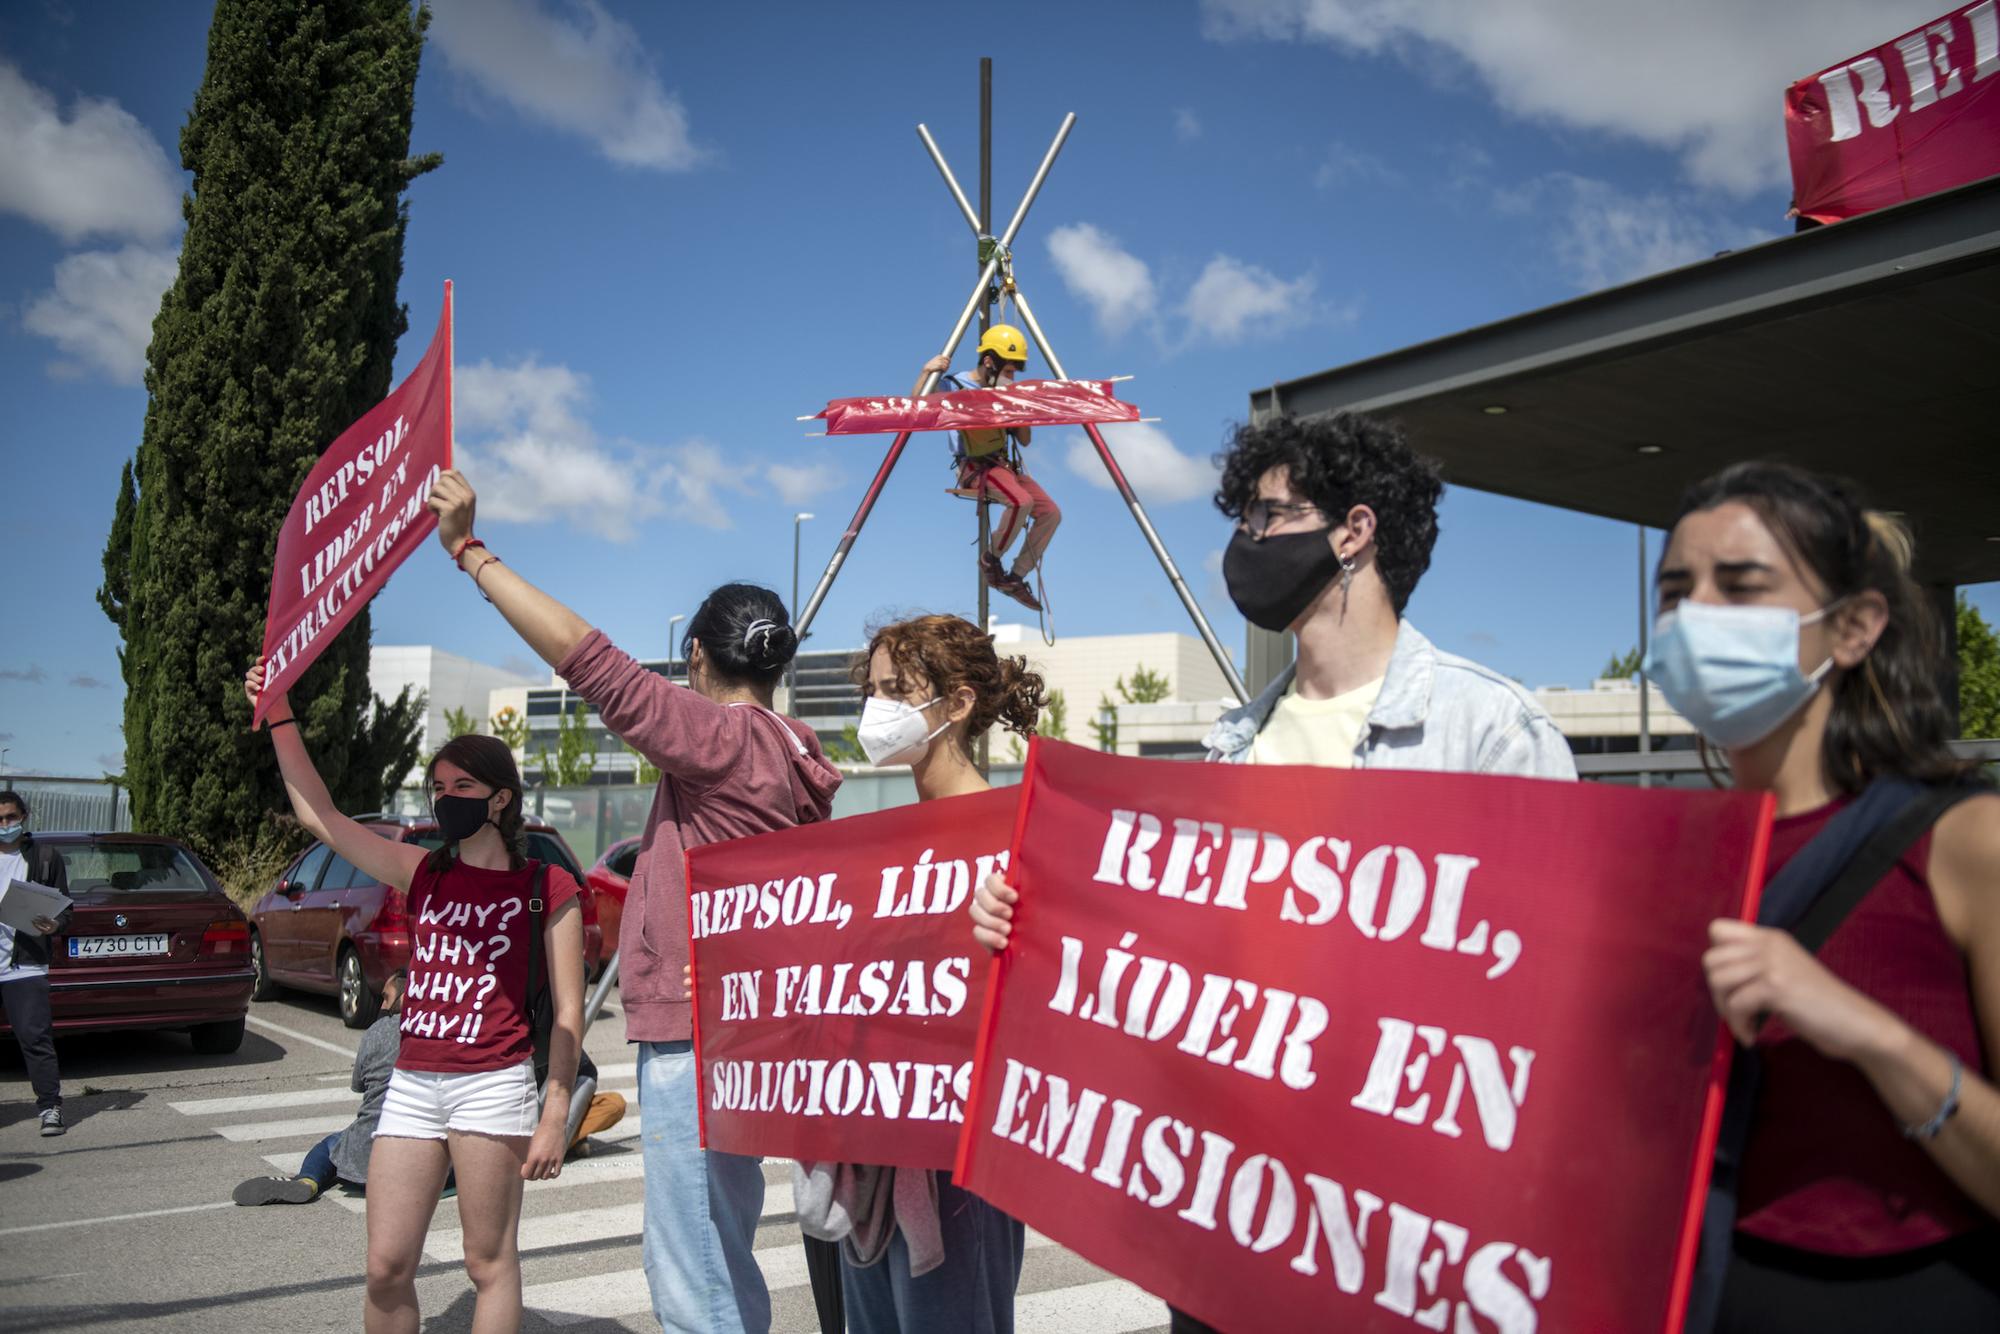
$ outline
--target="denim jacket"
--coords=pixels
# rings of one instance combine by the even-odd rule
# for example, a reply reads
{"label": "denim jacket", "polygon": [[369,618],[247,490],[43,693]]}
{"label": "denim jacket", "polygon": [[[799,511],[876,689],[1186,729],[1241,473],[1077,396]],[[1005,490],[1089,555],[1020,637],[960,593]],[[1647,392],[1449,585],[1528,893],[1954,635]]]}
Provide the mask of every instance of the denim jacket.
{"label": "denim jacket", "polygon": [[[1571,780],[1577,776],[1572,753],[1564,736],[1532,696],[1516,683],[1476,663],[1439,650],[1406,619],[1400,625],[1380,692],[1356,746],[1355,767],[1480,773]],[[1253,740],[1293,681],[1295,667],[1289,667],[1251,703],[1223,713],[1205,739],[1211,762],[1248,763]]]}

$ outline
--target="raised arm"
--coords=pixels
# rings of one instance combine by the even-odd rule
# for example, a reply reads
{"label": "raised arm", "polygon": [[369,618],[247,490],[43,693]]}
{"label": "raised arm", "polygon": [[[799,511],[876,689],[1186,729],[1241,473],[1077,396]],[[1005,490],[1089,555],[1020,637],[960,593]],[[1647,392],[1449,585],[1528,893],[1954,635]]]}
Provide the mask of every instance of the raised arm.
{"label": "raised arm", "polygon": [[440,521],[436,532],[441,543],[530,648],[553,667],[562,662],[590,632],[592,627],[566,606],[534,586],[482,546],[467,546],[473,535],[476,495],[464,476],[454,469],[440,475],[427,502]]}
{"label": "raised arm", "polygon": [[934,387],[936,381],[949,369],[949,358],[941,354],[925,362],[912,392],[912,396],[920,397],[930,388]]}
{"label": "raised arm", "polygon": [[[286,791],[298,820],[314,835],[342,857],[378,881],[408,890],[415,871],[426,854],[424,848],[379,836],[341,813],[336,807],[307,750],[287,697],[280,695],[264,719],[272,737]],[[262,691],[265,673],[261,661],[248,672],[243,687],[254,705]]]}

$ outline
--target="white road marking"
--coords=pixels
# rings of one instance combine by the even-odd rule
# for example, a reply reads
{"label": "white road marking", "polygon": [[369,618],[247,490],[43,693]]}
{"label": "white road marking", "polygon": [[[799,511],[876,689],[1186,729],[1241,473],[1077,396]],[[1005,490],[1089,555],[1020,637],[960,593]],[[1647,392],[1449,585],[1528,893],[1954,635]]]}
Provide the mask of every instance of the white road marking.
{"label": "white road marking", "polygon": [[357,1053],[354,1049],[276,1024],[255,1016],[249,1016],[246,1021],[249,1025],[341,1055],[351,1061]]}
{"label": "white road marking", "polygon": [[244,1142],[307,1135],[324,1136],[344,1129],[354,1121],[351,1112],[342,1111],[297,1119],[266,1121],[212,1127],[215,1133],[229,1141]]}
{"label": "white road marking", "polygon": [[1157,1327],[1167,1323],[1167,1310],[1162,1300],[1123,1280],[1107,1279],[1016,1296],[1015,1325],[1018,1334],[1120,1334]]}
{"label": "white road marking", "polygon": [[[524,1253],[560,1246],[623,1237],[638,1238],[643,1222],[643,1200],[627,1204],[522,1218],[518,1231],[518,1248]],[[434,1260],[456,1260],[463,1255],[463,1233],[457,1229],[433,1229],[426,1240],[425,1255]],[[794,1204],[790,1182],[768,1185],[761,1217],[768,1219],[792,1213]]]}
{"label": "white road marking", "polygon": [[18,1235],[74,1227],[90,1226],[235,1207],[231,1201],[220,1202],[136,1212],[118,1215],[0,1228],[0,1236]]}

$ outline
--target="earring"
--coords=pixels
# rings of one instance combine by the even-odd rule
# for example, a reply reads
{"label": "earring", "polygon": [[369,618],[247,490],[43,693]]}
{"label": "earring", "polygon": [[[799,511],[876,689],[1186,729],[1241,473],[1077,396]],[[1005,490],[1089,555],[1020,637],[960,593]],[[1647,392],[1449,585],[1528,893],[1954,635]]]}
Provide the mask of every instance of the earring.
{"label": "earring", "polygon": [[1341,588],[1344,596],[1348,590],[1357,566],[1355,559],[1351,556],[1341,556],[1340,560],[1341,578]]}

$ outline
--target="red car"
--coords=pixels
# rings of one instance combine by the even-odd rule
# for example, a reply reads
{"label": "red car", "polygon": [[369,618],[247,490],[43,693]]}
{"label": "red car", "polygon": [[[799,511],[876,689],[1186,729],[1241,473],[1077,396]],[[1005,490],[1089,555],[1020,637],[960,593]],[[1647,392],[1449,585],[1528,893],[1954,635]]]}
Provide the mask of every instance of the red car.
{"label": "red car", "polygon": [[[381,990],[389,975],[408,966],[411,949],[405,892],[377,882],[317,841],[282,873],[278,887],[257,902],[250,917],[249,953],[256,980],[254,999],[272,998],[280,985],[337,996],[341,1019],[350,1028],[367,1028],[379,1014]],[[356,818],[373,832],[430,848],[442,844],[435,823],[428,818],[369,815]],[[582,882],[576,859],[558,831],[548,825],[531,821],[525,826],[528,857],[564,868]],[[603,944],[591,893],[582,895],[586,973],[596,973]]]}
{"label": "red car", "polygon": [[615,842],[603,854],[586,875],[585,884],[589,897],[595,899],[595,909],[604,939],[610,943],[610,951],[616,953],[623,908],[629,888],[630,880],[644,839],[634,836]]}
{"label": "red car", "polygon": [[[57,850],[66,863],[69,895],[77,904],[51,943],[50,989],[53,1030],[58,1034],[129,1030],[186,1029],[198,1054],[219,1055],[235,1052],[242,1043],[253,982],[247,920],[195,854],[175,839],[143,834],[37,833],[36,843]],[[1,1018],[0,1033],[11,1033]]]}

